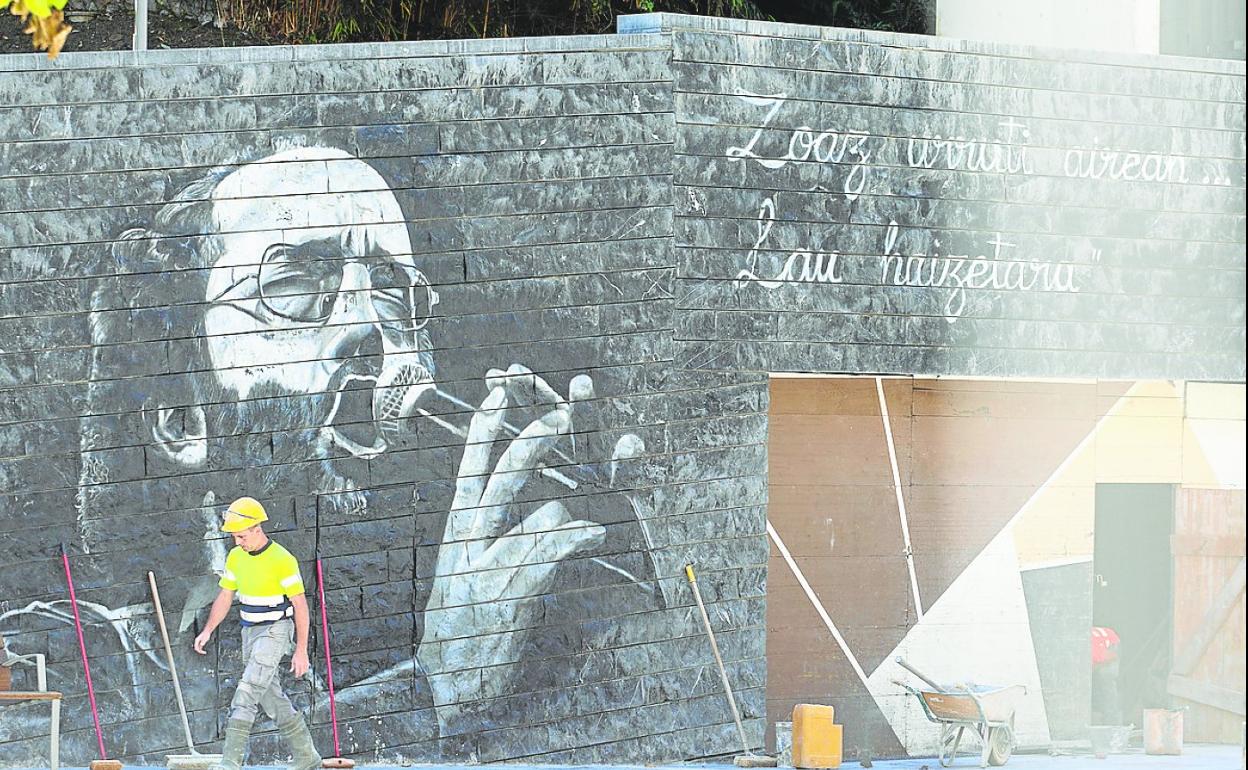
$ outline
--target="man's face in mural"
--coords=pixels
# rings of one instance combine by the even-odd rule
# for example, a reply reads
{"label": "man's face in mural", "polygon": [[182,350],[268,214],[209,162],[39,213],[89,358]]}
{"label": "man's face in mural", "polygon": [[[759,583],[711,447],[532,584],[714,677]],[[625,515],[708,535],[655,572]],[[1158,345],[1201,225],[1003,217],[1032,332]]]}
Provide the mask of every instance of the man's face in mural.
{"label": "man's face in mural", "polygon": [[318,148],[287,151],[243,167],[224,178],[213,193],[213,237],[207,248],[210,262],[204,323],[210,362],[222,387],[248,410],[247,399],[300,394],[303,404],[285,403],[277,426],[270,421],[256,427],[269,430],[300,428],[314,430],[318,457],[329,458],[335,446],[357,456],[371,456],[387,449],[386,428],[409,414],[417,395],[432,386],[432,365],[423,331],[438,297],[414,263],[407,228],[399,204],[381,176],[367,164],[337,150]]}

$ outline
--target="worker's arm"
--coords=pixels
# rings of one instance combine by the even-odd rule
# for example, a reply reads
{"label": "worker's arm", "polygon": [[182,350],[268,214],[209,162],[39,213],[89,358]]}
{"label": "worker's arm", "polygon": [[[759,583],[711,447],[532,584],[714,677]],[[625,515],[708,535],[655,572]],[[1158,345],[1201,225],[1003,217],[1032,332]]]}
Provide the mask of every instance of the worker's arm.
{"label": "worker's arm", "polygon": [[234,591],[222,588],[211,606],[209,617],[204,628],[195,639],[193,645],[194,650],[200,654],[206,654],[205,646],[214,631],[227,616],[234,599]]}
{"label": "worker's arm", "polygon": [[305,594],[300,593],[289,598],[294,611],[295,635],[295,647],[291,663],[291,672],[298,678],[303,677],[309,669],[308,646],[309,624],[309,612]]}

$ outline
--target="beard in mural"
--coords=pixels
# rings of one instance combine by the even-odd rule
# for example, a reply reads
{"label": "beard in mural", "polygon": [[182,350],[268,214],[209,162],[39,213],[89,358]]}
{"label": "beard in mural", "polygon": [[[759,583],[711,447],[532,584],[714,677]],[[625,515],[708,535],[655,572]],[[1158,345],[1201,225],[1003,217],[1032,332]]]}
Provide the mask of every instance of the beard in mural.
{"label": "beard in mural", "polygon": [[[221,502],[246,493],[269,503],[276,498],[313,498],[319,522],[349,522],[377,507],[368,463],[391,453],[422,457],[418,439],[426,427],[437,425],[448,462],[451,439],[463,448],[452,481],[413,462],[407,477],[384,487],[412,487],[409,502],[428,497],[412,479],[434,479],[450,498],[416,539],[439,543],[432,565],[413,554],[408,579],[416,588],[410,618],[415,651],[351,667],[339,701],[366,704],[391,682],[418,681],[410,710],[422,726],[403,730],[406,739],[469,732],[489,718],[482,703],[508,693],[542,631],[544,605],[562,565],[591,563],[634,587],[640,608],[663,606],[647,556],[620,564],[597,552],[608,538],[605,526],[571,516],[564,504],[533,491],[533,479],[575,488],[577,483],[549,465],[572,463],[560,446],[570,431],[577,402],[593,397],[593,382],[584,374],[570,379],[566,395],[519,363],[485,370],[485,396],[476,407],[439,389],[429,327],[442,299],[413,258],[407,223],[394,192],[375,168],[336,148],[298,148],[209,175],[188,186],[158,213],[151,227],[124,231],[114,245],[112,270],[102,270],[92,298],[91,413],[85,422],[79,504],[81,547],[85,552],[132,552],[137,545],[112,525],[111,515],[138,505],[161,516],[160,541],[202,545],[194,549],[205,577],[187,589],[179,631],[190,629],[213,596],[226,549],[217,532]],[[153,297],[169,296],[164,322],[185,349],[161,378],[128,379],[127,359],[108,343],[129,338],[127,308],[151,306]],[[144,475],[136,484],[121,484],[97,451],[115,443],[116,412],[133,408],[141,401]],[[568,470],[606,491],[614,482],[616,464],[642,452],[642,440],[630,433],[618,441],[609,461]],[[136,708],[146,712],[139,684],[160,679],[158,657],[150,654],[131,666]],[[142,617],[119,624],[139,649],[153,650],[154,634]],[[649,543],[642,516],[632,542]],[[297,532],[286,540],[317,539],[320,530]]]}

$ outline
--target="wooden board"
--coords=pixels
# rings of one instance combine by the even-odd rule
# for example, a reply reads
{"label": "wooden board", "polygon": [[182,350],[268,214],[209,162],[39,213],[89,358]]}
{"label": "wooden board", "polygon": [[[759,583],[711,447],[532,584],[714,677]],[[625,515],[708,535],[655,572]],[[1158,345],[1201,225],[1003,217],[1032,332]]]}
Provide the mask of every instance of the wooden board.
{"label": "wooden board", "polygon": [[1185,740],[1238,743],[1241,739],[1245,685],[1245,607],[1244,586],[1245,490],[1199,489],[1181,488],[1178,494],[1173,548],[1175,604],[1173,649],[1175,666],[1169,689],[1181,705],[1189,706],[1185,721]]}
{"label": "wooden board", "polygon": [[[917,618],[875,378],[772,378],[770,403],[768,518],[862,668],[869,673],[893,651]],[[1096,424],[1098,397],[1106,397],[1095,384],[1081,383],[884,379],[884,388],[920,596],[929,608]],[[773,543],[767,585],[768,722],[785,721],[794,702],[852,704],[868,714],[841,710],[849,746],[866,730],[878,736],[883,718],[787,564]]]}

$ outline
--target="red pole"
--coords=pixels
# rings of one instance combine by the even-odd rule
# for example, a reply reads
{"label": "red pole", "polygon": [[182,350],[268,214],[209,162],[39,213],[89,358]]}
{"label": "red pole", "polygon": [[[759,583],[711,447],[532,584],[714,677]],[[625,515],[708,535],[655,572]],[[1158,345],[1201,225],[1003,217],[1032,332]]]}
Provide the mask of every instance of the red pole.
{"label": "red pole", "polygon": [[104,760],[106,756],[94,693],[80,617],[68,558],[63,542],[61,546],[62,556],[70,597],[86,680],[99,751],[99,757]]}
{"label": "red pole", "polygon": [[327,617],[324,594],[324,580],[321,560],[318,555],[316,560],[319,600],[322,622],[322,637],[324,641],[332,728],[335,756],[341,756],[336,715],[335,694],[333,678]]}

